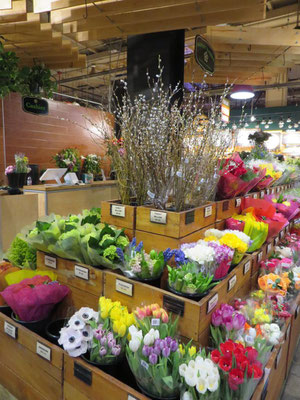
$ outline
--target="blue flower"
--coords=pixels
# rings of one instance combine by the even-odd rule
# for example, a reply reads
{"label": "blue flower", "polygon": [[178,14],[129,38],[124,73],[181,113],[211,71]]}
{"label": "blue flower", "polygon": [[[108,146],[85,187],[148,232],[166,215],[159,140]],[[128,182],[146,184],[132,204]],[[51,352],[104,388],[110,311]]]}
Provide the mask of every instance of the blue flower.
{"label": "blue flower", "polygon": [[178,250],[172,250],[169,248],[167,248],[163,253],[164,257],[164,261],[166,262],[170,260],[176,252]]}
{"label": "blue flower", "polygon": [[143,246],[143,242],[142,241],[137,245],[139,246],[136,246],[135,250],[136,252],[140,252],[142,250]]}
{"label": "blue flower", "polygon": [[118,248],[117,247],[116,252],[119,258],[123,263],[124,260],[124,254],[122,249],[121,248]]}
{"label": "blue flower", "polygon": [[131,248],[135,247],[136,245],[136,240],[135,236],[132,240],[132,241],[129,246]]}
{"label": "blue flower", "polygon": [[175,262],[178,264],[185,264],[187,261],[185,257],[185,255],[183,251],[181,250],[175,250]]}

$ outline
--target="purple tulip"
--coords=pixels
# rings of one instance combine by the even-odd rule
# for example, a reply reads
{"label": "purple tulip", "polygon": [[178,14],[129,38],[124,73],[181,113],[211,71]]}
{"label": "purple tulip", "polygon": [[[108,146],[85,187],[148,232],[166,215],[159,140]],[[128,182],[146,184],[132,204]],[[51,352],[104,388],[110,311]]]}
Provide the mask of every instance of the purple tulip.
{"label": "purple tulip", "polygon": [[158,360],[158,356],[154,353],[150,354],[149,358],[149,362],[154,365],[155,364],[156,364]]}
{"label": "purple tulip", "polygon": [[233,312],[234,312],[234,308],[231,306],[227,304],[222,304],[220,308],[221,314],[223,318],[224,319],[230,316],[232,316]]}
{"label": "purple tulip", "polygon": [[106,355],[107,353],[107,352],[106,348],[102,346],[99,351],[100,356],[102,357]]}
{"label": "purple tulip", "polygon": [[217,327],[221,325],[223,322],[222,314],[220,310],[215,310],[217,311],[213,312],[212,317],[212,324]]}
{"label": "purple tulip", "polygon": [[227,331],[229,331],[233,329],[233,318],[231,317],[227,317],[224,321],[225,326]]}
{"label": "purple tulip", "polygon": [[241,330],[244,326],[246,321],[246,319],[243,314],[237,313],[236,313],[233,318],[233,329],[237,330]]}
{"label": "purple tulip", "polygon": [[116,345],[116,340],[115,339],[112,339],[108,340],[107,344],[109,348],[115,347]]}
{"label": "purple tulip", "polygon": [[169,357],[170,353],[170,348],[168,347],[164,347],[162,351],[163,358],[164,357]]}
{"label": "purple tulip", "polygon": [[107,335],[107,340],[110,341],[108,340],[113,340],[114,338],[112,331],[111,333],[110,331]]}
{"label": "purple tulip", "polygon": [[165,340],[161,340],[160,345],[160,349],[162,350],[165,346],[166,348],[167,344]]}
{"label": "purple tulip", "polygon": [[178,349],[178,344],[176,340],[172,340],[171,344],[170,345],[170,349],[173,353],[174,352]]}
{"label": "purple tulip", "polygon": [[154,346],[160,346],[161,339],[155,339],[154,344]]}
{"label": "purple tulip", "polygon": [[164,340],[166,341],[168,346],[170,346],[171,343],[173,339],[169,336]]}
{"label": "purple tulip", "polygon": [[151,352],[151,349],[148,345],[144,345],[142,350],[142,354],[146,357],[150,357],[149,356]]}
{"label": "purple tulip", "polygon": [[100,340],[100,342],[102,346],[106,345],[107,341],[107,337],[105,336],[103,336]]}
{"label": "purple tulip", "polygon": [[151,353],[153,353],[157,355],[158,357],[161,353],[161,349],[160,346],[155,346],[155,347],[150,350],[152,350]]}
{"label": "purple tulip", "polygon": [[111,351],[112,355],[117,356],[119,355],[121,351],[121,346],[119,345],[115,345],[117,346],[113,347]]}

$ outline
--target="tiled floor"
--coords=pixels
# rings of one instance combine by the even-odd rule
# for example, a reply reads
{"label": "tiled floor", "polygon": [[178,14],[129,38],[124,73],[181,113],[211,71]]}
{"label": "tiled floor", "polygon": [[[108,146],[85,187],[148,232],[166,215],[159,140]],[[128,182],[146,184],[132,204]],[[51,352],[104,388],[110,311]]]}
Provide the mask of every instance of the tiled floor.
{"label": "tiled floor", "polygon": [[299,341],[297,349],[294,356],[294,360],[285,386],[284,391],[281,397],[281,400],[296,400],[300,399],[300,343]]}

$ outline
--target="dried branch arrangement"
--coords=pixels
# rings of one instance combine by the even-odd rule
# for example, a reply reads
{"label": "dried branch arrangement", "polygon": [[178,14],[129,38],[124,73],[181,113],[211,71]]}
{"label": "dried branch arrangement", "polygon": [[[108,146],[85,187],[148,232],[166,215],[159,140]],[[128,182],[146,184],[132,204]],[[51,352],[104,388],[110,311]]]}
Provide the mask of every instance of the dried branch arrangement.
{"label": "dried branch arrangement", "polygon": [[[180,106],[177,101],[173,101],[175,94],[179,91],[179,86],[172,90],[165,87],[162,80],[163,69],[159,64],[159,73],[154,80],[148,79],[151,97],[147,99],[143,94],[131,100],[125,84],[125,92],[121,104],[117,104],[116,116],[120,124],[121,139],[112,139],[111,130],[103,125],[99,127],[94,126],[98,136],[105,139],[112,165],[117,176],[121,201],[124,204],[130,204],[131,198],[135,197],[137,205],[150,204],[159,209],[166,209],[170,207],[175,211],[180,211],[204,204],[209,200],[213,199],[218,179],[218,164],[231,144],[232,137],[229,132],[223,130],[220,111],[223,98],[228,94],[230,87],[226,87],[222,95],[218,100],[209,98],[210,103],[207,111],[204,104],[207,99],[202,91],[196,91],[187,95]],[[205,110],[208,118],[202,123],[196,123]]]}

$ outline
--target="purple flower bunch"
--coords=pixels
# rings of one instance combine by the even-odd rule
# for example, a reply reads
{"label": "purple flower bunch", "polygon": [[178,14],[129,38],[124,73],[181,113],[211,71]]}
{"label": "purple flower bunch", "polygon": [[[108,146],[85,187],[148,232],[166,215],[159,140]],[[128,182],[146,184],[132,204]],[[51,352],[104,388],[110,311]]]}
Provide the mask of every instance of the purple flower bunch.
{"label": "purple flower bunch", "polygon": [[144,345],[142,349],[142,354],[146,357],[148,358],[150,364],[154,365],[158,363],[159,359],[159,357],[167,358],[171,355],[169,354],[176,352],[178,348],[178,342],[174,339],[173,339],[169,336],[164,339],[155,339],[154,343],[152,346]]}
{"label": "purple flower bunch", "polygon": [[179,250],[175,250],[175,254],[174,258],[177,265],[179,265],[186,264],[188,261],[185,256],[184,252],[180,249]]}
{"label": "purple flower bunch", "polygon": [[164,257],[164,261],[166,262],[170,260],[173,256],[174,255],[176,255],[176,252],[179,250],[172,250],[169,248],[167,248],[163,253]]}
{"label": "purple flower bunch", "polygon": [[116,357],[120,355],[122,349],[121,345],[117,343],[116,338],[115,340],[114,335],[111,331],[104,329],[102,324],[100,324],[96,330],[95,328],[93,332],[94,340],[95,338],[98,342],[98,347],[99,349],[98,353],[100,357],[100,359],[104,358],[106,356],[110,356],[112,355]]}
{"label": "purple flower bunch", "polygon": [[224,328],[228,331],[232,331],[233,330],[237,331],[241,330],[244,326],[246,322],[246,319],[243,314],[242,314],[238,312],[231,306],[227,304],[221,304],[221,307],[212,314],[212,323],[215,327],[219,327]]}
{"label": "purple flower bunch", "polygon": [[215,242],[211,241],[209,243],[208,241],[208,246],[213,248],[215,251],[215,258],[218,265],[222,263],[223,262],[227,262],[232,260],[234,254],[234,250],[225,245],[221,245]]}

